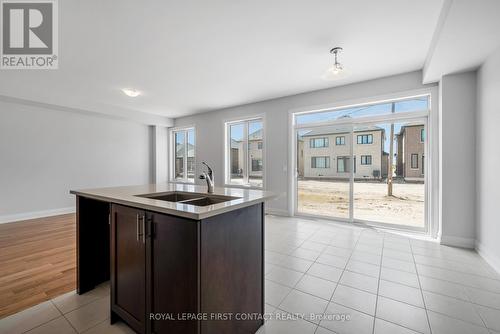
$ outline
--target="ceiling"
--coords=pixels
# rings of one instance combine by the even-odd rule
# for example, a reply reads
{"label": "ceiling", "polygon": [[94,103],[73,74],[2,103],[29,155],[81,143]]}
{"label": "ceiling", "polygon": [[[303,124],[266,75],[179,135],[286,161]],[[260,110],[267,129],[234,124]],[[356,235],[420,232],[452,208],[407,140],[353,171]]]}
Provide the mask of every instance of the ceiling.
{"label": "ceiling", "polygon": [[500,0],[480,0],[476,1],[464,0],[446,0],[444,5],[423,72],[424,83],[439,81],[443,75],[474,69],[480,66],[488,56],[500,47]]}
{"label": "ceiling", "polygon": [[[112,110],[116,114],[133,112],[150,113],[170,118],[345,84],[422,69],[428,53],[443,3],[441,0],[322,0],[300,1],[281,0],[267,1],[260,0],[248,1],[227,0],[139,1],[65,0],[59,2],[59,70],[9,70],[0,72],[0,95],[44,103],[92,111]],[[345,50],[340,59],[352,74],[342,81],[324,81],[321,77],[324,71],[333,61],[328,49],[341,45]],[[143,95],[136,98],[127,97],[119,89],[129,87],[143,91]]]}

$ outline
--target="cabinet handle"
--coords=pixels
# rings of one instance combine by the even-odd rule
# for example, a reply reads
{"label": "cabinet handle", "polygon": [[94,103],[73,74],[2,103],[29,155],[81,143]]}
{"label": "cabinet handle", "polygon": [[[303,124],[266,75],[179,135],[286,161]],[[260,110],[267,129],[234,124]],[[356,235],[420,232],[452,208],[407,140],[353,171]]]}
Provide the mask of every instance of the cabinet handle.
{"label": "cabinet handle", "polygon": [[142,242],[145,243],[146,239],[146,230],[145,221],[145,217],[144,214],[141,218],[142,222]]}
{"label": "cabinet handle", "polygon": [[139,241],[140,236],[139,219],[140,215],[138,213],[136,216],[136,240]]}

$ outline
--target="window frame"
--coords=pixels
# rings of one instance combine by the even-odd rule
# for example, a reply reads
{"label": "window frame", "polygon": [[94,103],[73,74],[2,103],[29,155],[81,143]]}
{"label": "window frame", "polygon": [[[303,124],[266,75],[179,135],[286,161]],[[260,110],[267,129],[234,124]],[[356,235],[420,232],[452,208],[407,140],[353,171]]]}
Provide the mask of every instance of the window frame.
{"label": "window frame", "polygon": [[[311,159],[311,169],[330,169],[330,157],[328,156],[312,156]],[[324,166],[326,167],[318,167],[317,160],[319,159],[324,159]],[[314,164],[313,162],[314,160]]]}
{"label": "window frame", "polygon": [[[196,141],[197,135],[195,126],[187,126],[185,127],[173,128],[169,130],[170,151],[168,156],[169,160],[169,181],[173,183],[183,183],[194,184],[196,179]],[[183,162],[183,174],[184,174],[182,178],[176,178],[176,146],[176,134],[183,132],[184,136],[185,158]],[[194,134],[194,155],[193,159],[194,171],[194,175],[191,180],[188,176],[188,151],[187,147],[188,137],[188,133],[192,130]]]}
{"label": "window frame", "polygon": [[360,164],[365,166],[372,165],[372,155],[361,155],[360,162]]}
{"label": "window frame", "polygon": [[336,146],[340,146],[345,145],[345,136],[336,136],[335,140]]}
{"label": "window frame", "polygon": [[[373,144],[373,134],[358,134],[356,144],[359,145],[368,145]],[[366,136],[366,142],[365,144],[364,140]],[[361,137],[361,141],[360,143],[360,139]],[[371,137],[371,141],[370,139]]]}
{"label": "window frame", "polygon": [[[251,189],[258,189],[260,190],[265,189],[266,183],[266,166],[265,162],[266,150],[265,134],[266,124],[265,115],[256,115],[256,116],[231,120],[223,120],[224,130],[224,151],[223,155],[224,159],[224,186],[229,187]],[[261,157],[262,165],[262,185],[260,186],[249,183],[249,174],[252,170],[252,160],[249,156],[249,147],[250,143],[248,139],[249,124],[253,122],[260,122],[262,123],[262,137],[261,141],[262,159]],[[231,183],[231,157],[230,153],[231,145],[231,136],[230,134],[231,126],[239,124],[244,124],[244,132],[242,141],[244,142],[242,146],[244,151],[243,158],[243,165],[247,167],[243,171],[244,184]],[[258,144],[257,149],[260,149]]]}
{"label": "window frame", "polygon": [[[410,156],[410,169],[417,170],[419,169],[419,154],[417,153],[411,153]],[[416,157],[416,167],[414,167],[413,160],[414,157]]]}
{"label": "window frame", "polygon": [[420,128],[420,142],[423,143],[425,142],[425,128],[424,126],[421,130]]}
{"label": "window frame", "polygon": [[[310,143],[310,148],[328,148],[329,146],[329,141],[328,137],[319,137],[317,138],[310,138],[309,145]],[[316,146],[316,140],[321,140],[323,141],[323,145],[321,146]]]}

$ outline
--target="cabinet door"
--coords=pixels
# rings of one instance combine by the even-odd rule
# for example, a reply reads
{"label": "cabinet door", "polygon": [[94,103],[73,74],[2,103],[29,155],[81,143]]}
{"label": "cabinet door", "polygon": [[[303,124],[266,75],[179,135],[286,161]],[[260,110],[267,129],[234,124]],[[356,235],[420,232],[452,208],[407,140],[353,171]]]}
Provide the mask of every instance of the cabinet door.
{"label": "cabinet door", "polygon": [[146,233],[145,211],[114,204],[112,205],[111,236],[111,310],[131,326],[137,333],[146,333]]}
{"label": "cabinet door", "polygon": [[[148,214],[150,219],[153,223],[151,264],[152,268],[152,313],[173,314],[175,318],[180,314],[196,314],[198,310],[197,300],[198,296],[198,240],[197,235],[199,222],[183,218],[160,214]],[[170,319],[171,320],[153,320],[151,324],[152,333],[158,334],[173,333],[179,334],[188,333],[197,333],[197,322],[190,320],[179,321]]]}

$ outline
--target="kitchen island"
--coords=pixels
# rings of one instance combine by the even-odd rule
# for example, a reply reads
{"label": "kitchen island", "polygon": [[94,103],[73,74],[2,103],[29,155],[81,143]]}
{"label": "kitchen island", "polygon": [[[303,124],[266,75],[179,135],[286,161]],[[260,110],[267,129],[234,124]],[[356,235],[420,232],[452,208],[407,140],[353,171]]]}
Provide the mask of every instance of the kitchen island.
{"label": "kitchen island", "polygon": [[203,186],[166,183],[159,184],[70,191],[76,195],[77,217],[77,292],[81,294],[93,289],[98,284],[110,279],[111,293],[111,323],[121,319],[138,333],[255,333],[263,323],[264,303],[264,202],[275,196],[265,191],[228,188],[216,188],[210,195]]}

